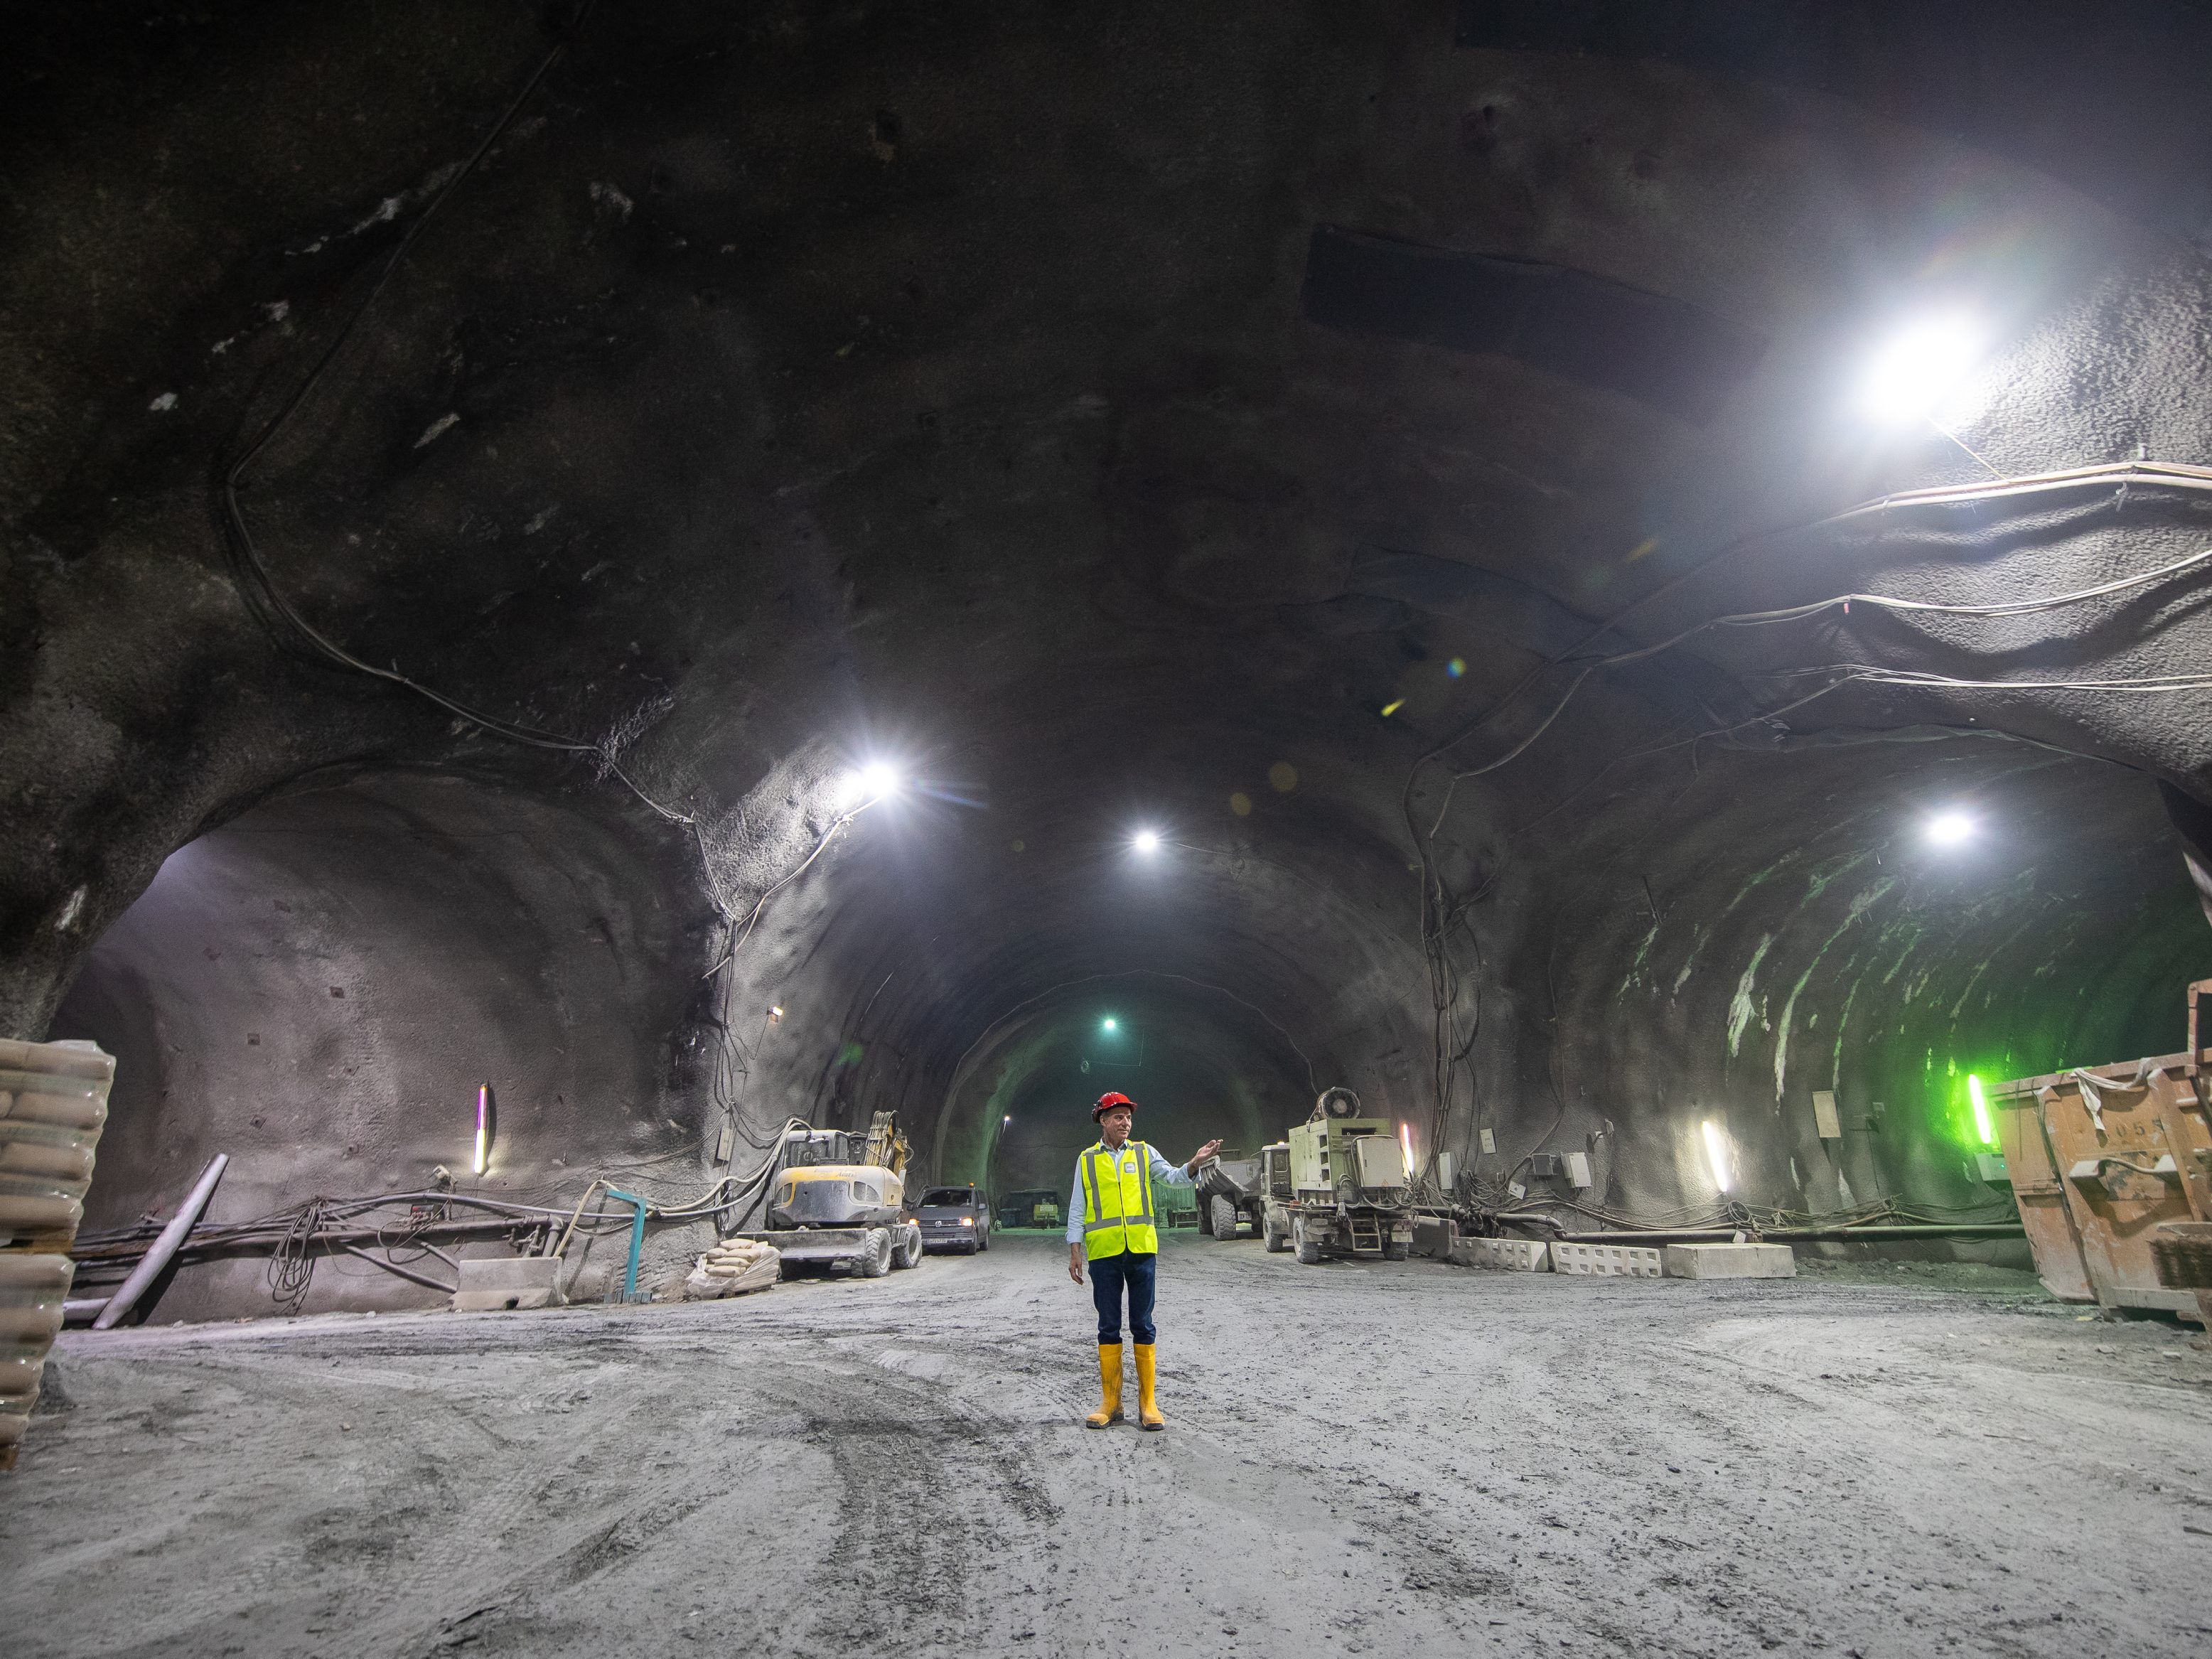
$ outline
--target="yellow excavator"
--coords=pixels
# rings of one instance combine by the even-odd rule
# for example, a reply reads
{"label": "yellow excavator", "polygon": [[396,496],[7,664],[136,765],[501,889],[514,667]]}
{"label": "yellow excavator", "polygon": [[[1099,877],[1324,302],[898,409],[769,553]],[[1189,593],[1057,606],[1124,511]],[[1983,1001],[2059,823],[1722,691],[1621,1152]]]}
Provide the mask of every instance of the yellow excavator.
{"label": "yellow excavator", "polygon": [[903,1175],[912,1152],[890,1111],[878,1111],[865,1136],[848,1131],[793,1127],[787,1132],[769,1192],[765,1228],[728,1234],[770,1244],[781,1253],[786,1270],[810,1262],[871,1279],[918,1265],[922,1256],[921,1226],[906,1206]]}

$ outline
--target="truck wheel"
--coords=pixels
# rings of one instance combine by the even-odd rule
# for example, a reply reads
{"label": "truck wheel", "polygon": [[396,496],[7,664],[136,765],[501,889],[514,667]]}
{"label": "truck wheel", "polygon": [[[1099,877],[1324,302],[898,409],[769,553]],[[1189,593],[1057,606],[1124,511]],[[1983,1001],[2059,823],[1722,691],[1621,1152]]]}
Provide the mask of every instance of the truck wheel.
{"label": "truck wheel", "polygon": [[1284,1253],[1289,1247],[1286,1233],[1271,1217],[1263,1217],[1260,1225],[1266,1250],[1270,1253]]}
{"label": "truck wheel", "polygon": [[920,1265],[923,1254],[921,1232],[918,1226],[902,1236],[901,1241],[893,1254],[891,1266],[902,1270],[913,1268]]}
{"label": "truck wheel", "polygon": [[1304,1221],[1301,1218],[1292,1222],[1292,1240],[1297,1261],[1303,1265],[1317,1265],[1322,1261],[1320,1242],[1310,1237]]}
{"label": "truck wheel", "polygon": [[979,1252],[987,1251],[990,1247],[990,1229],[987,1226],[979,1232],[977,1245]]}
{"label": "truck wheel", "polygon": [[1232,1241],[1236,1236],[1239,1212],[1234,1202],[1225,1196],[1216,1195],[1210,1199],[1211,1232],[1215,1240],[1224,1242]]}
{"label": "truck wheel", "polygon": [[892,1249],[890,1233],[884,1229],[870,1229],[861,1252],[855,1261],[855,1270],[860,1277],[872,1279],[883,1277],[890,1272]]}

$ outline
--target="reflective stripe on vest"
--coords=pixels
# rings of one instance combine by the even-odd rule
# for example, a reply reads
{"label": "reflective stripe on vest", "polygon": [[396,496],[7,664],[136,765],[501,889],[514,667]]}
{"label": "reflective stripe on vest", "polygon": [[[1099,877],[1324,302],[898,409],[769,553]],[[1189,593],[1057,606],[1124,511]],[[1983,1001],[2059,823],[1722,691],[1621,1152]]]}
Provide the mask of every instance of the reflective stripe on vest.
{"label": "reflective stripe on vest", "polygon": [[1097,1142],[1081,1157],[1085,1201],[1084,1245],[1087,1261],[1128,1253],[1157,1254],[1158,1243],[1150,1170],[1151,1150],[1145,1143],[1125,1142],[1121,1158]]}

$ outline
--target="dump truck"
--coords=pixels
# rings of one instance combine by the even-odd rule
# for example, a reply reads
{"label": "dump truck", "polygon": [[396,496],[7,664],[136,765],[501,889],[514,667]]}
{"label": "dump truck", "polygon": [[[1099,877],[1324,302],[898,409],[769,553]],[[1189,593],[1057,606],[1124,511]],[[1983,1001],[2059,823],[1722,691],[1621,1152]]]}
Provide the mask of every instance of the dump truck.
{"label": "dump truck", "polygon": [[1195,1183],[1200,1229],[1219,1241],[1234,1240],[1240,1220],[1249,1220],[1255,1236],[1263,1236],[1267,1190],[1264,1180],[1265,1149],[1257,1156],[1217,1155],[1199,1166]]}
{"label": "dump truck", "polygon": [[1267,1187],[1261,1233],[1269,1251],[1293,1250],[1301,1264],[1316,1265],[1328,1256],[1402,1261],[1411,1254],[1413,1220],[1411,1185],[1403,1148],[1387,1121],[1360,1116],[1360,1100],[1353,1091],[1340,1085],[1322,1091],[1307,1122],[1291,1129],[1285,1143],[1262,1150],[1263,1180]]}
{"label": "dump truck", "polygon": [[866,1136],[849,1131],[794,1128],[787,1133],[769,1189],[765,1227],[723,1235],[770,1244],[781,1252],[786,1275],[802,1264],[820,1265],[871,1279],[918,1265],[922,1256],[921,1224],[906,1206],[903,1175],[911,1151],[891,1112],[877,1112]]}

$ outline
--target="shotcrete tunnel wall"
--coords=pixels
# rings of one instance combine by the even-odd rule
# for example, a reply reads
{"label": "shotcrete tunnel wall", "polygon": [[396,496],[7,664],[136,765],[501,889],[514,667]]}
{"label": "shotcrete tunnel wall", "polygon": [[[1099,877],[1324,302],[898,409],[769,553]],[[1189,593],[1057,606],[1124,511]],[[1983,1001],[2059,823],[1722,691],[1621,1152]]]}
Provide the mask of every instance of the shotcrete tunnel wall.
{"label": "shotcrete tunnel wall", "polygon": [[[94,1040],[118,1056],[118,1076],[85,1223],[96,1231],[171,1212],[214,1152],[231,1156],[210,1220],[242,1221],[309,1200],[430,1190],[441,1165],[460,1193],[557,1206],[592,1174],[616,1168],[643,1184],[696,1189],[707,1121],[684,1038],[709,944],[707,913],[679,860],[591,799],[563,800],[513,785],[447,775],[384,774],[306,787],[254,808],[181,848],[91,951],[52,1024],[53,1036]],[[227,1316],[269,1309],[264,1261],[246,1258],[185,1267],[160,1303],[163,1318]],[[324,1265],[306,1307],[417,1305],[427,1291],[357,1261]],[[478,1083],[490,1084],[494,1113],[488,1170],[471,1171]]]}
{"label": "shotcrete tunnel wall", "polygon": [[[2184,988],[2212,970],[2212,943],[2153,787],[2140,775],[1985,739],[1954,738],[1781,754],[1711,756],[1660,810],[1601,813],[1557,849],[1501,924],[1516,940],[1495,967],[1515,1068],[1486,1072],[1468,1126],[1498,1121],[1497,1173],[1532,1150],[1589,1152],[1600,1206],[1649,1221],[1711,1210],[1721,1201],[1699,1127],[1714,1121],[1734,1146],[1731,1199],[1818,1213],[1893,1197],[1936,1212],[2002,1207],[1964,1166],[1979,1144],[1966,1079],[1997,1079],[2177,1051],[2183,1044]],[[1936,809],[1972,810],[1972,838],[1946,846],[1927,834]],[[1823,1141],[1812,1106],[1815,1089],[1835,1093],[1843,1136]]]}
{"label": "shotcrete tunnel wall", "polygon": [[[2212,799],[2201,699],[2065,685],[2212,660],[2201,582],[2045,618],[1900,623],[1865,605],[1789,630],[1711,634],[1590,683],[1524,759],[1438,803],[1438,781],[1528,737],[1581,652],[1643,646],[1720,611],[1870,592],[1959,602],[2067,592],[2201,549],[2199,498],[2143,483],[1866,520],[1667,586],[1746,535],[1893,490],[2076,465],[2206,458],[2209,296],[2193,89],[2212,45],[2188,9],[2130,4],[2081,63],[2044,3],[2008,8],[2002,40],[1955,8],[1944,24],[2025,85],[2095,89],[2021,113],[1970,75],[1927,75],[1898,7],[1870,4],[1780,59],[1711,51],[1702,8],[1591,8],[1571,51],[1552,6],[1253,7],[849,9],[602,8],[470,175],[457,171],[541,64],[565,15],[388,3],[375,10],[259,5],[55,15],[18,90],[6,286],[0,721],[0,1029],[118,1035],[125,1104],[100,1200],[112,1218],[185,1177],[280,1042],[297,1078],[356,1062],[314,988],[326,945],[278,928],[273,898],[327,886],[387,936],[423,1012],[382,1044],[391,1098],[337,1088],[240,1170],[271,1200],[444,1161],[492,1025],[561,1156],[574,1174],[711,1145],[733,1116],[741,1165],[788,1115],[853,1127],[895,1105],[939,1176],[989,1174],[994,1119],[1058,1109],[1071,983],[1144,984],[1152,1018],[1188,1024],[1191,1093],[1251,1079],[1259,1129],[1279,1097],[1336,1080],[1423,1124],[1435,1051],[1422,893],[1447,888],[1468,1061],[1434,1137],[1496,1185],[1525,1150],[1601,1144],[1604,1201],[1642,1212],[1707,1200],[1686,1129],[1719,1113],[1762,1200],[1817,1206],[1893,1191],[1960,1203],[1948,1066],[2025,1069],[2171,1048],[2179,983],[2205,962],[2146,776]],[[1336,232],[1666,313],[1740,347],[1708,419],[1667,383],[1447,342],[1311,302],[1312,257]],[[353,652],[586,754],[445,819],[427,782],[347,786],[386,866],[457,896],[386,915],[384,876],[246,850],[253,813],[196,842],[201,826],[323,767],[479,770],[500,743],[451,710],[319,659],[276,597]],[[1993,343],[1948,428],[1873,432],[1845,410],[1851,368],[1882,327],[1978,298]],[[245,949],[286,1030],[231,1052],[246,988],[199,1006],[169,934],[200,921],[160,862],[172,854],[273,901]],[[348,343],[246,476],[240,501],[269,580],[216,532],[207,489],[375,290]],[[902,761],[915,786],[819,848],[831,775],[877,754]],[[1819,665],[2060,684],[2016,692],[1869,681],[1783,711]],[[1909,845],[1925,811],[1970,795],[1993,833],[1943,875]],[[1818,747],[1822,734],[1982,722],[2121,766],[1972,736]],[[461,821],[540,823],[536,874],[462,832]],[[336,836],[337,793],[268,806],[302,847]],[[162,997],[208,1030],[198,1071],[160,1048]],[[1840,1161],[1806,1137],[1812,1086],[1846,1103]],[[498,1010],[436,992],[449,975],[507,982]],[[1498,715],[1407,788],[1415,761],[1490,709]],[[542,1059],[570,1013],[600,1040]],[[1139,866],[1127,837],[1151,822],[1168,844]]]}

